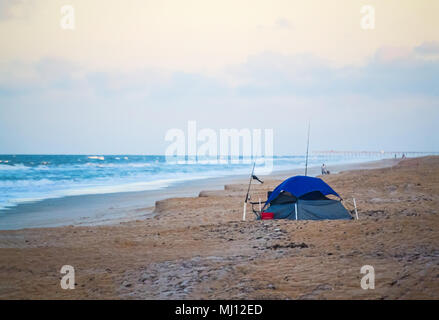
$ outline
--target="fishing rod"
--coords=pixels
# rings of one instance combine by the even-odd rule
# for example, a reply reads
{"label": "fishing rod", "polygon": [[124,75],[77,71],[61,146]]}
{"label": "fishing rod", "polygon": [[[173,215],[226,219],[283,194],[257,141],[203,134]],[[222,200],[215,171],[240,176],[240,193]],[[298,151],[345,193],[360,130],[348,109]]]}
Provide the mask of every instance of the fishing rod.
{"label": "fishing rod", "polygon": [[246,210],[247,204],[249,198],[249,194],[250,188],[254,173],[255,163],[254,161],[252,171],[250,176],[248,188],[244,203],[243,217],[243,221],[245,221],[246,214]]}
{"label": "fishing rod", "polygon": [[307,176],[307,172],[308,158],[309,145],[310,131],[310,123],[309,121],[308,128],[308,135],[307,144],[306,157],[305,172],[305,176]]}
{"label": "fishing rod", "polygon": [[254,161],[249,181],[249,183],[247,192],[244,203],[243,216],[243,221],[245,221],[246,215],[246,211],[247,203],[250,198],[249,194],[252,181],[254,179],[261,183],[262,185],[263,181],[257,177],[254,173],[255,166],[255,162]]}

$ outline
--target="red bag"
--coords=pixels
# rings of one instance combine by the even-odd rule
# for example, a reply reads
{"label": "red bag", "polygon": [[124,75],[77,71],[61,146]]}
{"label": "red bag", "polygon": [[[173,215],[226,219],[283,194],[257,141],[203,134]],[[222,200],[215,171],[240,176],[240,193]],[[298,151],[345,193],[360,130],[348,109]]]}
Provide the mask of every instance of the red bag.
{"label": "red bag", "polygon": [[272,212],[262,212],[261,215],[261,219],[263,220],[274,219],[274,213]]}

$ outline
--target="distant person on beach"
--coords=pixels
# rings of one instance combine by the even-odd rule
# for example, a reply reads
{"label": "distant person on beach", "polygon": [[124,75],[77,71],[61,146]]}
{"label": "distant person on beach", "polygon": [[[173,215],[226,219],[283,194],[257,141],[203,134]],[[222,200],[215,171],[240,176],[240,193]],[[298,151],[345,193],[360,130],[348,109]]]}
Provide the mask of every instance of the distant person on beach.
{"label": "distant person on beach", "polygon": [[402,159],[405,159],[406,157],[404,153],[402,155]]}
{"label": "distant person on beach", "polygon": [[323,176],[324,175],[329,174],[329,172],[326,168],[325,164],[322,164],[321,171]]}

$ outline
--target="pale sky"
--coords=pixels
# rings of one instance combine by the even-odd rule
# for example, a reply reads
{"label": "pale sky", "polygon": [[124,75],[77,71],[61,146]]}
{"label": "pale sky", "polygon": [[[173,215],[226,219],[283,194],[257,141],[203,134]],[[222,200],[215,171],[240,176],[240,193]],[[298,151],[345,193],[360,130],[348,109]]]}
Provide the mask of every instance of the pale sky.
{"label": "pale sky", "polygon": [[[361,0],[278,1],[242,0],[160,1],[134,0],[118,1],[2,0],[0,6],[0,153],[100,153],[163,154],[168,144],[164,138],[167,130],[174,128],[186,129],[187,121],[196,120],[199,128],[273,128],[276,154],[300,153],[304,149],[307,123],[311,121],[311,149],[419,151],[439,151],[439,0],[408,1],[400,0],[365,1]],[[75,28],[71,30],[61,28],[61,8],[66,4],[74,8]],[[375,28],[366,30],[361,27],[363,5],[371,5],[375,11]]]}

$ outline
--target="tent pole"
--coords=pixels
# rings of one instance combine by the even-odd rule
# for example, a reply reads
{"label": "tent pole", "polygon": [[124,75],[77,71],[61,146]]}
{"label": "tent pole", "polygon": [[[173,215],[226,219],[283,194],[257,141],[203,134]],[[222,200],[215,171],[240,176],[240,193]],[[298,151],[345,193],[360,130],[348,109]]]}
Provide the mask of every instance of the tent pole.
{"label": "tent pole", "polygon": [[356,220],[358,220],[359,219],[358,214],[356,203],[356,201],[354,197],[353,199],[354,207],[356,216]]}
{"label": "tent pole", "polygon": [[246,208],[247,202],[244,202],[243,215],[243,216],[242,220],[245,221],[246,217]]}
{"label": "tent pole", "polygon": [[298,220],[298,213],[297,200],[295,203],[295,220]]}

